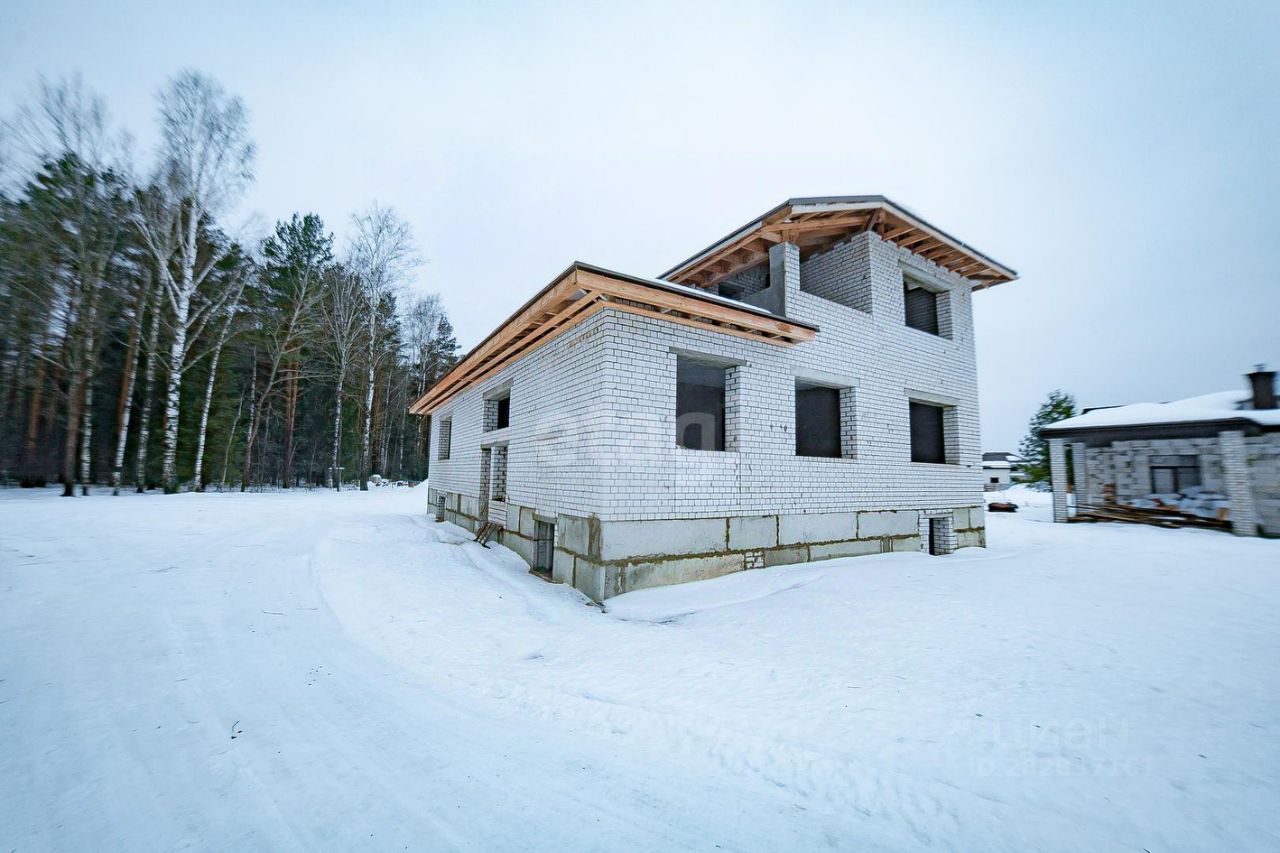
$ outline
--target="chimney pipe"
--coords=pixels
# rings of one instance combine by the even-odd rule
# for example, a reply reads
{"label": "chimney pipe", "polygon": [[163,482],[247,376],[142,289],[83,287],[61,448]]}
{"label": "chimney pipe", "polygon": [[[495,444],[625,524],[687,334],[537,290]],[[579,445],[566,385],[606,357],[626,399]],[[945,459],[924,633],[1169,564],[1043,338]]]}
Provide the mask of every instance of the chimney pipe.
{"label": "chimney pipe", "polygon": [[1252,407],[1256,410],[1264,410],[1277,408],[1275,385],[1276,372],[1264,370],[1265,365],[1259,364],[1254,371],[1245,376],[1251,383],[1252,401]]}

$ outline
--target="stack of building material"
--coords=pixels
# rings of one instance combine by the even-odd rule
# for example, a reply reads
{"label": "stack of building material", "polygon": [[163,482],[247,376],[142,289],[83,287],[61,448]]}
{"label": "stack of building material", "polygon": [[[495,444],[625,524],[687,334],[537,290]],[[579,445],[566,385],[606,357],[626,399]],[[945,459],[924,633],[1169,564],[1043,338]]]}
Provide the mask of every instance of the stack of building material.
{"label": "stack of building material", "polygon": [[1198,487],[1188,487],[1185,491],[1178,493],[1154,494],[1122,504],[1109,495],[1101,506],[1083,507],[1072,520],[1087,521],[1129,521],[1171,528],[1190,526],[1227,530],[1231,528],[1229,518],[1230,504],[1225,495],[1205,491]]}

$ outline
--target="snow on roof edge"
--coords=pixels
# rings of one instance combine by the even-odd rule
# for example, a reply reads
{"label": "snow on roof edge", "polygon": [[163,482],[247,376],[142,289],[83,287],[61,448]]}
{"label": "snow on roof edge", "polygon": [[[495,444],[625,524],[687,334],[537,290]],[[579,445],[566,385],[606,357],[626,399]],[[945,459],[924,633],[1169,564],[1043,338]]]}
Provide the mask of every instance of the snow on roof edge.
{"label": "snow on roof edge", "polygon": [[1223,391],[1162,403],[1145,402],[1094,410],[1044,427],[1043,432],[1051,432],[1110,427],[1132,427],[1150,425],[1235,420],[1247,420],[1263,426],[1280,426],[1280,409],[1260,410],[1238,408],[1250,399],[1250,393],[1242,391]]}

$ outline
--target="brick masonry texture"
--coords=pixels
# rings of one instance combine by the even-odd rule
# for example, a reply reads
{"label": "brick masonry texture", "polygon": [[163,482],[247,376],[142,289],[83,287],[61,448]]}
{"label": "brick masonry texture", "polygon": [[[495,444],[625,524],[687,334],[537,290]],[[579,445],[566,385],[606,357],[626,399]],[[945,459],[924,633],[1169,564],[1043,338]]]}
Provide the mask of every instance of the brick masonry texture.
{"label": "brick masonry texture", "polygon": [[1054,522],[1065,522],[1069,515],[1066,486],[1067,474],[1066,447],[1063,439],[1049,439],[1048,444],[1050,467],[1050,475],[1053,486],[1052,503]]}
{"label": "brick masonry texture", "polygon": [[[1269,536],[1280,536],[1280,433],[1246,436],[1237,431],[1225,431],[1217,435],[1187,438],[1114,441],[1102,446],[1089,446],[1079,442],[1069,445],[1074,463],[1074,488],[1077,506],[1102,505],[1107,487],[1114,488],[1115,499],[1122,503],[1144,498],[1153,492],[1151,460],[1156,457],[1178,456],[1195,458],[1199,467],[1201,485],[1205,490],[1225,494],[1230,501],[1233,531],[1241,535],[1252,535],[1257,531]],[[1066,499],[1065,483],[1054,473],[1055,501]]]}
{"label": "brick masonry texture", "polygon": [[[451,455],[432,464],[431,492],[447,494],[447,513],[463,523],[479,512],[481,447],[505,446],[507,506],[524,507],[561,527],[573,516],[595,523],[721,518],[726,524],[722,552],[737,554],[735,560],[713,560],[716,571],[777,563],[789,555],[809,559],[808,545],[860,539],[852,519],[843,533],[839,522],[825,516],[891,509],[907,513],[901,547],[891,543],[885,550],[926,548],[920,512],[955,513],[954,545],[982,545],[982,481],[970,282],[866,232],[802,263],[793,245],[778,246],[770,258],[788,317],[820,327],[816,340],[787,348],[607,309],[449,401],[435,416],[451,419]],[[731,365],[726,382],[726,452],[691,450],[675,446],[676,356],[707,358]],[[843,459],[795,456],[794,409],[797,378],[849,390],[841,394]],[[909,399],[946,403],[947,465],[910,462]],[[906,327],[902,289],[904,272],[942,292],[951,326],[949,339]],[[485,394],[510,385],[510,427],[485,431]],[[707,553],[704,533],[672,531],[664,546],[664,557]],[[605,558],[588,543],[562,551],[594,564],[625,560],[621,543]],[[778,530],[813,528],[812,539],[787,543],[764,530],[763,517],[780,517]],[[648,568],[631,573],[670,582],[674,571]],[[705,570],[687,565],[690,578]],[[743,547],[731,548],[735,531]]]}

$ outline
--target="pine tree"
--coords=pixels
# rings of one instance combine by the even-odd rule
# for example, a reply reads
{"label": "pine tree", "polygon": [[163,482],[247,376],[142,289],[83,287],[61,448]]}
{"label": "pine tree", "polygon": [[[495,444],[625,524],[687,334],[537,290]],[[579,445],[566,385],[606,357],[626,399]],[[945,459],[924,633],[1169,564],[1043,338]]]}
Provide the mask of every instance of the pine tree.
{"label": "pine tree", "polygon": [[[459,361],[458,346],[451,323],[446,315],[442,313],[436,327],[435,333],[426,348],[423,362],[424,378],[423,387],[428,390]],[[430,454],[429,450],[433,426],[433,419],[428,417],[423,419],[425,432],[421,441],[423,460],[423,472],[429,475],[430,465]]]}
{"label": "pine tree", "polygon": [[247,138],[244,106],[208,78],[183,73],[162,97],[162,143],[149,182],[139,185],[105,120],[105,106],[77,83],[42,85],[35,103],[0,121],[0,132],[22,142],[23,157],[8,163],[0,214],[0,478],[32,486],[61,478],[67,492],[81,492],[107,472],[117,493],[130,474],[137,488],[238,480],[242,487],[325,483],[328,469],[367,472],[372,462],[389,479],[418,479],[425,473],[428,421],[408,415],[408,407],[458,361],[458,346],[438,293],[396,298],[417,260],[407,225],[388,209],[375,207],[356,217],[360,237],[343,263],[334,258],[332,239],[317,216],[298,214],[281,221],[259,252],[232,239],[223,222],[252,176],[253,147]]}
{"label": "pine tree", "polygon": [[1041,438],[1041,430],[1048,425],[1075,416],[1076,412],[1074,397],[1060,390],[1053,390],[1029,422],[1027,435],[1022,439],[1019,449],[1025,460],[1022,466],[1022,481],[1029,483],[1047,484],[1050,479],[1050,471],[1047,439]]}
{"label": "pine tree", "polygon": [[452,326],[447,316],[441,315],[434,336],[428,347],[424,362],[425,388],[429,389],[434,384],[457,363],[459,349]]}

